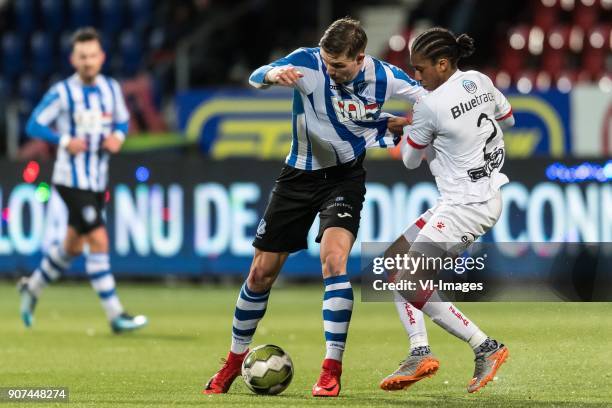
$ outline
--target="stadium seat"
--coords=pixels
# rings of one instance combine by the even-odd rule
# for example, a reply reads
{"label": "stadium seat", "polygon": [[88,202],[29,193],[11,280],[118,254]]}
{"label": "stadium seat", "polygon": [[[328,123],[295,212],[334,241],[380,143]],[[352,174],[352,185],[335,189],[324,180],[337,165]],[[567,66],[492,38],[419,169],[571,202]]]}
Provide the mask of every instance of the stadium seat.
{"label": "stadium seat", "polygon": [[596,1],[586,4],[581,1],[579,1],[573,13],[573,24],[580,27],[584,30],[588,30],[596,24],[598,20],[600,12],[599,5]]}
{"label": "stadium seat", "polygon": [[100,0],[101,31],[108,36],[113,36],[121,30],[123,22],[123,3],[119,0]]}
{"label": "stadium seat", "polygon": [[24,65],[23,45],[24,43],[21,37],[14,33],[9,33],[2,35],[2,54],[3,74],[8,82],[12,81],[23,71]]}
{"label": "stadium seat", "polygon": [[570,30],[569,39],[569,49],[574,53],[579,54],[582,50],[584,46],[584,32],[585,32],[582,28],[577,26],[573,26]]}
{"label": "stadium seat", "polygon": [[89,0],[69,0],[70,20],[70,26],[72,30],[74,30],[80,27],[89,26],[94,26],[94,13],[93,2]]}
{"label": "stadium seat", "polygon": [[534,70],[528,69],[518,73],[515,83],[516,87],[518,91],[525,94],[530,93],[535,89],[536,85],[536,74]]}
{"label": "stadium seat", "polygon": [[[545,32],[547,32],[558,22],[558,18],[559,10],[557,6],[560,2],[548,1],[534,1],[533,20],[532,20],[534,25],[540,28]],[[554,4],[550,7],[549,4]]]}
{"label": "stadium seat", "polygon": [[539,71],[536,76],[535,79],[535,88],[539,91],[544,92],[550,90],[553,84],[551,74],[546,71]]}
{"label": "stadium seat", "polygon": [[565,51],[561,50],[551,49],[547,49],[542,57],[541,64],[541,69],[549,73],[553,78],[557,78],[566,65],[566,60],[567,60]]}
{"label": "stadium seat", "polygon": [[605,66],[605,62],[606,54],[603,48],[600,49],[590,48],[584,51],[581,62],[581,66],[584,72],[588,73],[592,79],[598,76],[604,72]]}
{"label": "stadium seat", "polygon": [[573,70],[562,70],[559,74],[555,80],[555,86],[560,92],[568,93],[573,87],[576,84],[578,76],[577,72]]}
{"label": "stadium seat", "polygon": [[545,48],[556,50],[565,50],[569,49],[570,35],[570,28],[565,25],[557,25],[550,30],[547,34],[547,38]]}
{"label": "stadium seat", "polygon": [[34,13],[34,8],[35,4],[33,0],[21,0],[14,2],[15,24],[16,30],[24,37],[28,35],[34,30],[34,26],[35,20],[33,17]]}
{"label": "stadium seat", "polygon": [[52,40],[49,34],[42,32],[37,32],[32,35],[30,43],[31,55],[31,61],[33,73],[41,78],[44,78],[50,75],[55,69],[55,60]]}
{"label": "stadium seat", "polygon": [[21,102],[25,104],[24,110],[31,111],[36,105],[41,96],[41,84],[39,79],[35,76],[28,74],[26,74],[21,76],[18,87],[18,95]]}
{"label": "stadium seat", "polygon": [[129,0],[128,8],[130,13],[129,18],[130,24],[130,28],[134,29],[139,32],[142,32],[149,24],[152,18],[153,3],[149,0]]}
{"label": "stadium seat", "polygon": [[4,100],[5,102],[11,93],[11,91],[10,87],[1,75],[0,78],[0,100]]}
{"label": "stadium seat", "polygon": [[64,27],[64,6],[62,1],[56,0],[41,0],[42,22],[44,27],[47,32],[54,33],[59,33]]}
{"label": "stadium seat", "polygon": [[133,77],[137,72],[139,70],[143,55],[142,43],[138,35],[132,31],[125,31],[120,38],[120,45],[121,77]]}
{"label": "stadium seat", "polygon": [[64,32],[60,38],[60,60],[59,69],[63,77],[64,76],[70,75],[73,69],[70,62],[71,46],[71,40],[72,32]]}
{"label": "stadium seat", "polygon": [[516,50],[507,45],[502,47],[500,52],[499,63],[500,69],[506,72],[511,78],[515,78],[519,71],[523,69],[525,61],[525,53],[521,50]]}
{"label": "stadium seat", "polygon": [[512,79],[508,72],[504,71],[505,70],[500,70],[495,74],[494,78],[494,82],[496,87],[503,91],[504,90],[508,89],[512,84],[511,79]]}

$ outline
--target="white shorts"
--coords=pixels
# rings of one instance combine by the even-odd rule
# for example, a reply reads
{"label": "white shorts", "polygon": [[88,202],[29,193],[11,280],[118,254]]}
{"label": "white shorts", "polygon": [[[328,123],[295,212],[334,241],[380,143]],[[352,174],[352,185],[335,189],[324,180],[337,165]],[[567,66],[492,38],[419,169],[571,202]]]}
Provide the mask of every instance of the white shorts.
{"label": "white shorts", "polygon": [[462,242],[461,249],[465,249],[473,242],[493,227],[499,218],[502,210],[502,197],[500,191],[494,197],[485,202],[479,203],[462,204],[441,202],[429,209],[404,231],[403,235],[409,243],[422,241],[427,242],[446,243],[446,250],[456,246]]}

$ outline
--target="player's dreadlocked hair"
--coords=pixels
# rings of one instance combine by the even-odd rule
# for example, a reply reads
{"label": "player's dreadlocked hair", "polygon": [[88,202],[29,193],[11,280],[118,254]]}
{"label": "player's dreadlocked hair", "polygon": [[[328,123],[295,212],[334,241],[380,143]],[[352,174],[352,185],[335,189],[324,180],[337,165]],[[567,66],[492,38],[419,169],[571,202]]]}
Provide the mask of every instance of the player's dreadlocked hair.
{"label": "player's dreadlocked hair", "polygon": [[447,58],[453,67],[456,67],[458,60],[472,55],[475,50],[474,41],[471,37],[466,34],[462,34],[457,37],[449,30],[439,27],[435,27],[429,29],[422,33],[414,40],[411,51],[412,54],[417,53],[435,62],[442,58]]}
{"label": "player's dreadlocked hair", "polygon": [[350,58],[354,59],[359,53],[364,51],[367,44],[367,36],[359,21],[348,17],[334,21],[326,30],[319,43],[320,46],[323,50],[332,55],[345,55]]}

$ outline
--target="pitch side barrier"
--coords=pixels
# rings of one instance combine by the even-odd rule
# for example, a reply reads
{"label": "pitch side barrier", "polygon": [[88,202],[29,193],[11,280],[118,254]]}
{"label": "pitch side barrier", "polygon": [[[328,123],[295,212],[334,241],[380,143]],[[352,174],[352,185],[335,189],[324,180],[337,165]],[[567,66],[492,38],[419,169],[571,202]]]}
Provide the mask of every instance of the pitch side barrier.
{"label": "pitch side barrier", "polygon": [[[189,277],[229,275],[246,275],[253,251],[251,243],[275,180],[282,166],[282,162],[233,159],[214,161],[198,158],[126,155],[114,158],[111,164],[111,181],[106,218],[109,230],[113,268],[118,276],[155,277],[170,275]],[[554,161],[545,159],[507,160],[503,170],[512,181],[503,188],[504,206],[499,223],[480,241],[496,250],[491,252],[486,267],[511,273],[513,278],[528,278],[557,255],[539,249],[541,244],[565,242],[587,242],[597,248],[589,258],[597,265],[609,261],[612,228],[612,161]],[[49,186],[50,163],[22,163],[0,161],[1,180],[0,185],[0,276],[13,276],[31,271],[39,263],[41,251],[64,235],[67,217],[63,203]],[[428,208],[435,204],[438,194],[429,171],[425,166],[409,172],[397,161],[366,160],[367,190],[359,236],[349,259],[349,270],[354,279],[361,279],[361,243],[391,243]],[[314,243],[318,224],[316,219],[309,235],[309,249],[292,255],[282,273],[288,277],[320,279],[318,245]],[[68,273],[73,276],[84,276],[83,262],[79,261]],[[574,270],[583,271],[587,266],[582,263]]]}

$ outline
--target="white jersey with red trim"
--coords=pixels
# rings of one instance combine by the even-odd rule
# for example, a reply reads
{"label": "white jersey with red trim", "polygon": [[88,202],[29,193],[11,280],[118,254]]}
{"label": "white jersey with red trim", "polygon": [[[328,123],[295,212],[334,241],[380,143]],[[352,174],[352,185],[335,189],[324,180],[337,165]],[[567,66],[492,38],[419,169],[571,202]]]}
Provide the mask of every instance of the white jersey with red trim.
{"label": "white jersey with red trim", "polygon": [[460,203],[484,202],[492,198],[502,185],[506,184],[509,180],[500,170],[503,165],[505,154],[502,128],[496,123],[512,115],[511,107],[505,96],[497,89],[486,75],[476,71],[464,71],[457,70],[447,81],[430,93],[421,98],[414,106],[413,123],[405,128],[407,135],[406,140],[413,148],[422,149],[431,144],[427,157],[431,172],[435,178],[442,200]]}

